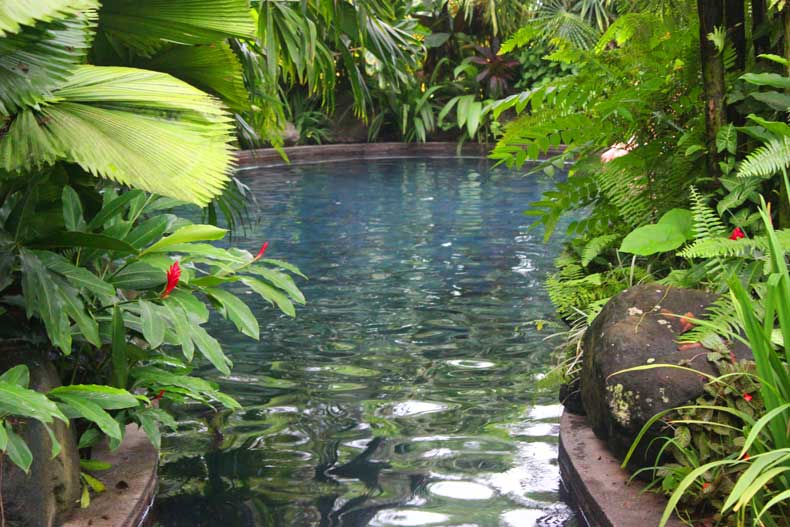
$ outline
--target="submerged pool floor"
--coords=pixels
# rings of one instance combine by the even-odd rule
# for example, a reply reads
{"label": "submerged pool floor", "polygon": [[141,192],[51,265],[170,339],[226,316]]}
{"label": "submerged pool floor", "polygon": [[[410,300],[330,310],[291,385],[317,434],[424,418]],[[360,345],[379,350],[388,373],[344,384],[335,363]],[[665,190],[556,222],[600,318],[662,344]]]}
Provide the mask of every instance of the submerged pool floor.
{"label": "submerged pool floor", "polygon": [[531,321],[553,318],[551,306],[541,284],[559,247],[543,245],[541,230],[528,231],[531,220],[522,210],[552,184],[549,180],[491,168],[485,159],[402,159],[311,164],[247,173],[243,180],[253,189],[261,212],[261,221],[232,243],[254,251],[265,239],[271,242],[267,256],[285,259],[299,266],[311,279],[299,283],[309,301],[292,320],[249,296],[262,328],[261,342],[254,342],[217,321],[213,327],[235,364],[231,377],[221,377],[207,367],[200,371],[245,405],[244,411],[210,417],[202,407],[186,407],[179,413],[180,430],[164,437],[160,491],[154,516],[161,527],[208,526],[360,527],[365,526],[552,527],[577,525],[570,510],[561,500],[556,448],[560,410],[554,390],[541,389],[538,382],[549,368],[551,346]]}

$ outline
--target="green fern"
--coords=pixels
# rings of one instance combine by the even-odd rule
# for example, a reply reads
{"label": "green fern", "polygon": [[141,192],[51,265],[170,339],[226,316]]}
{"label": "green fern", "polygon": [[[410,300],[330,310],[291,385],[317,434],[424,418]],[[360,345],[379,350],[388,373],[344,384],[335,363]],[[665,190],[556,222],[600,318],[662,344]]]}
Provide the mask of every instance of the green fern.
{"label": "green fern", "polygon": [[592,238],[584,247],[581,260],[582,266],[587,267],[591,261],[597,257],[600,253],[611,246],[614,242],[620,238],[620,235],[616,234],[606,234]]}
{"label": "green fern", "polygon": [[737,173],[739,177],[746,178],[755,177],[766,178],[770,177],[787,169],[790,164],[790,137],[781,137],[783,138],[773,139],[747,156],[740,166]]}

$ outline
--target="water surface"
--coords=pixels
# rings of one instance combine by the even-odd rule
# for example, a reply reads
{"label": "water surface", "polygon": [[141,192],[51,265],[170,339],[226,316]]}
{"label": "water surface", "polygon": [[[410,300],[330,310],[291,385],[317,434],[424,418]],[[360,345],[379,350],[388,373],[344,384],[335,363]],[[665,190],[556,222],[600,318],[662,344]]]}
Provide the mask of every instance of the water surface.
{"label": "water surface", "polygon": [[411,159],[322,163],[248,173],[244,179],[254,191],[263,214],[258,224],[233,244],[255,251],[264,239],[272,242],[267,256],[286,259],[300,267],[311,279],[299,283],[309,301],[294,320],[278,313],[253,296],[248,297],[261,322],[262,340],[254,343],[218,321],[214,329],[235,363],[232,377],[221,377],[207,367],[200,371],[245,405],[242,412],[212,416],[197,406],[179,412],[180,429],[164,438],[160,489],[155,516],[161,527],[202,526],[360,527],[364,526],[547,527],[576,525],[569,509],[561,500],[557,460],[558,406],[555,393],[536,386],[550,365],[550,346],[531,321],[552,318],[552,310],[541,283],[559,247],[542,244],[542,232],[528,230],[531,220],[521,212],[552,182],[489,166],[487,160],[468,159]]}

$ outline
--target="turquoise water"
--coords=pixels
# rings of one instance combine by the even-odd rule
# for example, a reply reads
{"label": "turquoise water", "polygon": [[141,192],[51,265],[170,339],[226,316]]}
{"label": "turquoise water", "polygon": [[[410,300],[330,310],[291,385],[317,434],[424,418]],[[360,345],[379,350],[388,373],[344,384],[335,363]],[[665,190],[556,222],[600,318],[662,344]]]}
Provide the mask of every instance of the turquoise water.
{"label": "turquoise water", "polygon": [[255,251],[265,239],[271,242],[267,256],[286,259],[299,266],[311,279],[299,283],[309,301],[292,320],[249,297],[263,328],[261,342],[251,341],[218,322],[215,329],[235,364],[232,377],[219,377],[209,369],[200,370],[245,405],[244,412],[214,415],[195,405],[179,412],[180,429],[164,438],[160,490],[154,515],[161,527],[223,526],[352,527],[370,526],[547,527],[577,525],[569,508],[561,500],[557,453],[558,422],[561,409],[554,392],[536,386],[550,365],[550,345],[530,321],[552,318],[552,310],[541,283],[559,247],[543,245],[541,230],[528,231],[531,219],[521,212],[553,182],[491,167],[485,159],[409,159],[323,163],[247,172],[243,180],[253,189],[261,212],[259,221],[233,244]]}

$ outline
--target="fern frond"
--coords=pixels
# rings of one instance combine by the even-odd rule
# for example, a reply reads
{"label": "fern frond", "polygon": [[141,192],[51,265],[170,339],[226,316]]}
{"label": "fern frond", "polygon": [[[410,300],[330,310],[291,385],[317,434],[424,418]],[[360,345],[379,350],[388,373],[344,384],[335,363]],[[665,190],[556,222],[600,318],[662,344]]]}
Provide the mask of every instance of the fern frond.
{"label": "fern frond", "polygon": [[744,178],[755,177],[767,178],[784,170],[790,165],[790,137],[783,137],[780,139],[775,139],[770,141],[750,154],[746,158],[739,167],[737,175]]}
{"label": "fern frond", "polygon": [[584,248],[582,252],[581,262],[584,267],[588,266],[590,262],[598,256],[601,252],[609,247],[614,242],[620,238],[620,235],[616,234],[608,234],[604,235],[598,236],[589,241]]}
{"label": "fern frond", "polygon": [[704,196],[699,193],[696,188],[692,186],[689,190],[691,199],[691,208],[694,219],[694,230],[696,239],[720,238],[725,236],[727,231],[719,217],[713,209],[708,206]]}

